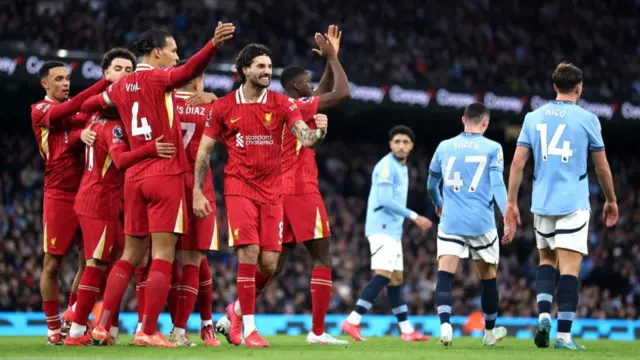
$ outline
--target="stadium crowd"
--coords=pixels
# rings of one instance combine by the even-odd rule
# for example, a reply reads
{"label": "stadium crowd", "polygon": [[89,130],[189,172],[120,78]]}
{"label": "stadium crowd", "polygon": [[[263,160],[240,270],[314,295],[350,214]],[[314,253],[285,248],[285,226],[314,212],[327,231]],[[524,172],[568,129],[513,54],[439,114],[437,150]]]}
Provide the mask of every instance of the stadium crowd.
{"label": "stadium crowd", "polygon": [[[524,1],[458,0],[443,2],[346,0],[335,6],[336,2],[328,0],[279,2],[271,0],[188,0],[184,1],[150,0],[58,0],[52,1],[14,0],[0,2],[0,39],[43,50],[61,49],[80,50],[103,53],[111,47],[133,42],[142,31],[151,27],[164,27],[175,35],[182,56],[190,56],[208,39],[218,19],[233,19],[238,37],[268,44],[275,50],[273,60],[276,67],[298,62],[320,73],[325,65],[311,50],[313,43],[312,33],[327,27],[328,21],[339,25],[344,32],[342,62],[351,79],[375,79],[379,82],[427,83],[431,86],[503,86],[527,92],[542,92],[551,90],[549,69],[553,69],[558,62],[568,59],[580,65],[589,81],[585,86],[585,95],[597,95],[612,99],[618,97],[640,99],[640,63],[637,28],[640,17],[638,1],[628,0]],[[222,59],[231,60],[244,42],[236,42],[220,50]]]}
{"label": "stadium crowd", "polygon": [[[616,190],[619,195],[620,222],[613,230],[606,230],[600,219],[602,200],[595,176],[590,175],[593,213],[590,229],[590,254],[583,261],[581,297],[579,318],[640,318],[640,246],[636,240],[640,234],[640,158],[634,156],[623,158],[610,157]],[[0,311],[41,311],[39,284],[42,260],[41,228],[43,165],[31,135],[11,136],[0,134],[0,196],[2,203],[0,210]],[[321,188],[330,216],[332,229],[334,289],[329,313],[345,313],[353,307],[359,293],[370,278],[368,244],[364,236],[364,222],[371,172],[374,164],[388,149],[382,144],[348,142],[332,139],[318,149]],[[503,247],[499,274],[500,316],[535,316],[537,312],[534,284],[537,256],[532,228],[532,217],[528,209],[530,203],[531,173],[529,168],[520,201],[524,223],[513,245]],[[403,291],[411,314],[435,314],[436,246],[435,227],[425,235],[414,227],[405,233],[405,284]],[[308,313],[310,309],[308,255],[299,247],[276,284],[271,285],[255,306],[257,313]],[[214,277],[214,313],[221,313],[228,302],[235,298],[235,258],[225,246],[221,252],[208,254]],[[410,180],[409,207],[436,219],[426,193],[427,168],[433,148],[419,144],[410,159]],[[473,266],[468,262],[457,273],[453,289],[453,314],[467,314],[480,308],[480,283]],[[213,159],[215,186],[218,193],[218,222],[225,223],[221,191],[224,151],[217,151]],[[60,303],[64,305],[74,276],[77,262],[74,254],[64,262]],[[137,303],[132,283],[123,304],[123,310],[135,311]],[[382,296],[371,313],[388,313],[389,307]],[[506,157],[513,153],[513,148],[505,146]],[[225,227],[221,227],[221,237],[226,238]]]}

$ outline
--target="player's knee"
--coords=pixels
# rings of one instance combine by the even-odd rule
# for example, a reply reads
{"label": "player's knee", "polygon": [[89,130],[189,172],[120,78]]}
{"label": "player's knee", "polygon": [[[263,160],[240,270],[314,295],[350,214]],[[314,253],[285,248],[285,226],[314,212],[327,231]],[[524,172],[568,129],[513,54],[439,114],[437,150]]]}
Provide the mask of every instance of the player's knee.
{"label": "player's knee", "polygon": [[100,259],[90,259],[86,261],[86,266],[88,266],[101,269],[104,270],[106,270],[108,266],[108,262],[105,261]]}
{"label": "player's knee", "polygon": [[480,277],[482,280],[486,280],[493,279],[497,277],[497,264],[486,263],[486,262],[479,260],[481,261],[476,261],[476,263]]}
{"label": "player's knee", "polygon": [[242,246],[235,248],[238,256],[238,260],[240,263],[257,265],[258,261],[258,257],[260,253],[260,249],[258,245],[245,245],[247,246]]}
{"label": "player's knee", "polygon": [[374,274],[377,275],[382,276],[388,279],[392,279],[392,273],[391,271],[376,269],[375,271],[374,269]]}
{"label": "player's knee", "polygon": [[548,265],[553,267],[556,268],[558,267],[558,257],[556,251],[549,248],[542,248],[544,249],[539,249],[540,266],[544,265]]}
{"label": "player's knee", "polygon": [[267,276],[275,276],[277,273],[278,266],[277,261],[275,262],[271,262],[263,263],[261,262],[258,267],[258,270],[263,274]]}
{"label": "player's knee", "polygon": [[44,258],[42,276],[48,278],[53,278],[57,279],[60,271],[62,257],[56,256],[54,255],[46,254]]}
{"label": "player's knee", "polygon": [[403,284],[403,273],[399,271],[394,271],[391,276],[391,280],[390,285],[393,286],[398,286]]}
{"label": "player's knee", "polygon": [[439,257],[438,262],[438,269],[439,271],[443,271],[455,274],[457,271],[458,262],[458,258],[457,256],[449,255],[443,255]]}
{"label": "player's knee", "polygon": [[559,270],[561,275],[569,275],[578,276],[580,271],[583,257],[581,253],[575,251],[563,249],[558,249],[558,254]]}
{"label": "player's knee", "polygon": [[181,251],[180,255],[176,258],[184,265],[190,265],[199,266],[201,262],[204,255],[203,252],[199,251]]}

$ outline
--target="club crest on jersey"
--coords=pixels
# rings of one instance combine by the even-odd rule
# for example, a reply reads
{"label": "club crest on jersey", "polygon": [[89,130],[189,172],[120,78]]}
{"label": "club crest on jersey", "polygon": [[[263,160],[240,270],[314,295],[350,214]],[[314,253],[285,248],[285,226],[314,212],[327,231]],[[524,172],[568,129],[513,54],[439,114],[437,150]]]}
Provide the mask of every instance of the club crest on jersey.
{"label": "club crest on jersey", "polygon": [[265,116],[265,126],[270,126],[272,121],[272,113],[266,113]]}

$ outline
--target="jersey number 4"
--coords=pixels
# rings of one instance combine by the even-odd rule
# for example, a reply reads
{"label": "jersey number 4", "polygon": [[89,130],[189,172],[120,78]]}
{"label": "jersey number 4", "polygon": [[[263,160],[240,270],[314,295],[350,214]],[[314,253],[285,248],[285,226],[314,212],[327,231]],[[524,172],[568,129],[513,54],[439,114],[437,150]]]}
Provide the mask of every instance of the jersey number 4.
{"label": "jersey number 4", "polygon": [[[444,186],[448,187],[452,187],[454,192],[460,192],[464,184],[459,171],[452,171],[456,158],[455,156],[451,156],[448,160],[445,172]],[[465,156],[464,161],[467,163],[477,163],[477,167],[467,192],[475,192],[481,179],[487,163],[487,156]]]}
{"label": "jersey number 4", "polygon": [[562,148],[558,148],[558,144],[566,127],[566,124],[559,124],[549,144],[548,141],[548,124],[540,123],[535,126],[540,135],[541,153],[543,161],[547,161],[549,155],[553,155],[560,156],[563,163],[567,163],[569,159],[573,154],[571,147],[570,141],[562,141]]}
{"label": "jersey number 4", "polygon": [[138,120],[139,105],[137,101],[133,103],[132,109],[131,132],[132,136],[137,136],[144,135],[146,141],[152,140],[152,130],[149,125],[146,117],[142,117]]}

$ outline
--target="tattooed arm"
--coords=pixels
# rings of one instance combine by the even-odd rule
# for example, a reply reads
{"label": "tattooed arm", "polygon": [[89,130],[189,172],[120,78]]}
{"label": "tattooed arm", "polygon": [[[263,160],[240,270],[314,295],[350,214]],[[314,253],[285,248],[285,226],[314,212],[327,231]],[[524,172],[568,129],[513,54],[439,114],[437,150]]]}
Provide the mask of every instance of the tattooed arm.
{"label": "tattooed arm", "polygon": [[194,177],[193,200],[193,211],[196,216],[201,217],[205,217],[211,213],[212,211],[211,205],[203,193],[205,176],[209,168],[210,154],[214,147],[216,142],[214,139],[206,135],[203,135],[198,148],[195,164]]}
{"label": "tattooed arm", "polygon": [[326,115],[322,114],[315,114],[314,117],[316,124],[318,128],[314,130],[309,128],[304,121],[300,120],[295,122],[291,129],[292,133],[296,136],[303,146],[310,148],[314,148],[319,145],[323,141],[327,131],[327,119]]}

